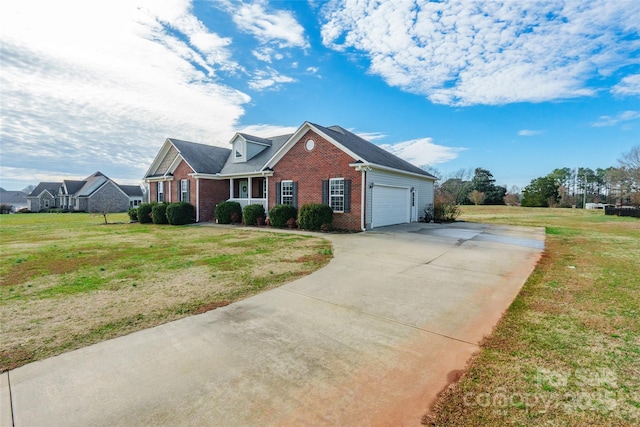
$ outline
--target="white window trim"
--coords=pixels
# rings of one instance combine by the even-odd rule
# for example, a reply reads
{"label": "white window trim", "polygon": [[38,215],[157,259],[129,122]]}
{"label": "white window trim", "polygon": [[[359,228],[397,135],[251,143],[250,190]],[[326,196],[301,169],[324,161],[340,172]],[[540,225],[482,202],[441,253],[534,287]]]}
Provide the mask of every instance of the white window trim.
{"label": "white window trim", "polygon": [[[180,182],[180,201],[187,202],[189,201],[189,183],[188,179],[182,179]],[[186,199],[185,196],[185,192],[186,194]]]}
{"label": "white window trim", "polygon": [[[344,178],[330,178],[329,181],[328,198],[329,196],[329,205],[333,210],[334,212],[339,213],[344,213],[344,202],[345,204],[344,197]],[[332,182],[342,181],[342,194],[332,194]],[[333,200],[342,199],[342,210],[338,210],[334,209],[334,205]]]}
{"label": "white window trim", "polygon": [[[293,199],[293,180],[282,180],[280,184],[280,201],[278,201],[282,204],[286,204],[293,205],[294,200]],[[285,194],[285,184],[290,185],[290,194]],[[285,202],[285,197],[287,197],[290,202]]]}
{"label": "white window trim", "polygon": [[[158,181],[157,186],[157,190],[156,195],[157,199],[156,201],[160,203],[163,203],[165,199],[164,194],[164,182],[162,181]],[[160,195],[162,195],[162,200],[160,200]]]}
{"label": "white window trim", "polygon": [[[233,159],[234,163],[240,163],[245,162],[246,158],[246,144],[244,141],[240,140],[236,140],[234,144],[234,146]],[[240,155],[235,155],[238,154]]]}

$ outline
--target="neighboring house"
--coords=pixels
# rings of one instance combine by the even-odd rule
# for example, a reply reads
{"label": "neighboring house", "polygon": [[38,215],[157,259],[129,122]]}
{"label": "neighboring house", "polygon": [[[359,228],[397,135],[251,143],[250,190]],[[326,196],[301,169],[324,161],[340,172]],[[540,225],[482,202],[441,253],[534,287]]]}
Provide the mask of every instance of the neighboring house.
{"label": "neighboring house", "polygon": [[22,191],[8,191],[0,188],[0,205],[5,205],[10,206],[10,211],[15,212],[21,209],[28,207],[27,197],[26,199],[27,194]]}
{"label": "neighboring house", "polygon": [[196,206],[196,221],[210,221],[214,219],[215,205],[226,200],[238,201],[243,207],[249,204],[262,204],[267,210],[277,204],[291,204],[297,207],[310,203],[325,203],[334,209],[334,226],[345,229],[364,230],[388,225],[418,221],[422,216],[425,207],[433,203],[435,177],[430,174],[339,126],[324,127],[306,121],[294,134],[265,138],[238,133],[230,141],[231,150],[174,139],[166,140],[144,177],[147,184],[150,201],[171,202],[185,200]]}
{"label": "neighboring house", "polygon": [[142,190],[139,186],[119,185],[99,171],[82,180],[65,180],[61,182],[42,182],[31,192],[27,198],[30,204],[29,209],[35,212],[45,209],[56,208],[73,211],[94,212],[120,212],[128,210],[131,206],[138,206],[142,201]]}
{"label": "neighboring house", "polygon": [[57,196],[61,183],[57,182],[40,182],[35,188],[27,197],[28,209],[33,212],[38,212],[45,209],[59,208]]}
{"label": "neighboring house", "polygon": [[144,195],[143,194],[142,187],[138,185],[120,185],[120,188],[128,195],[129,199],[129,207],[132,208],[138,207],[141,203],[142,205]]}

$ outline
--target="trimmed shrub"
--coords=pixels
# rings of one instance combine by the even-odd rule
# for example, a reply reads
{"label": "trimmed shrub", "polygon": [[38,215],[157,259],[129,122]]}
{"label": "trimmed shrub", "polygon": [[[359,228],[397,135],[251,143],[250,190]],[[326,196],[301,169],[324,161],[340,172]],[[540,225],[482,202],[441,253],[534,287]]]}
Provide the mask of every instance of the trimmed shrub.
{"label": "trimmed shrub", "polygon": [[253,205],[248,205],[243,208],[243,221],[245,225],[257,225],[258,218],[263,218],[264,220],[265,214],[265,210],[263,206],[259,204],[251,204]]}
{"label": "trimmed shrub", "polygon": [[460,208],[458,205],[450,203],[440,203],[436,201],[434,208],[434,222],[451,222],[455,221],[461,212]]}
{"label": "trimmed shrub", "polygon": [[274,227],[283,228],[288,226],[288,221],[291,220],[295,221],[297,217],[297,211],[295,207],[291,205],[285,204],[279,204],[271,208],[269,212],[269,217],[270,225]]}
{"label": "trimmed shrub", "polygon": [[138,221],[141,223],[151,223],[152,221],[152,216],[151,218],[153,206],[157,203],[154,202],[150,203],[144,203],[139,206],[137,211]]}
{"label": "trimmed shrub", "polygon": [[225,201],[220,203],[216,206],[215,213],[216,219],[219,224],[229,224],[241,221],[242,215],[242,209],[240,203],[232,201]]}
{"label": "trimmed shrub", "polygon": [[166,214],[167,204],[165,203],[156,203],[152,208],[151,215],[153,224],[167,224],[168,222]]}
{"label": "trimmed shrub", "polygon": [[130,208],[128,211],[128,215],[131,221],[138,221],[138,212],[137,208]]}
{"label": "trimmed shrub", "polygon": [[191,223],[195,222],[195,207],[187,202],[181,202],[177,203],[172,203],[167,206],[166,211],[166,216],[169,224],[174,225],[182,225]]}
{"label": "trimmed shrub", "polygon": [[299,227],[306,230],[317,231],[323,229],[331,229],[333,222],[333,211],[329,205],[311,203],[313,204],[307,204],[302,206],[299,211],[298,218]]}

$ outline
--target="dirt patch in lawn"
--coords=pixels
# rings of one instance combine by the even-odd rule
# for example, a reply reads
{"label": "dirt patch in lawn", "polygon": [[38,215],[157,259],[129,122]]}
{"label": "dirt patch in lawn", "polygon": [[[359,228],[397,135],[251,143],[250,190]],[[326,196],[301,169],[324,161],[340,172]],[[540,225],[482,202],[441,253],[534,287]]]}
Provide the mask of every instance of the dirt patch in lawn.
{"label": "dirt patch in lawn", "polygon": [[[262,291],[275,287],[320,268],[331,259],[331,243],[323,239],[306,236],[232,230],[212,227],[163,227],[134,224],[123,224],[106,227],[97,226],[75,227],[71,222],[64,239],[42,242],[28,241],[20,251],[19,232],[12,237],[13,252],[1,251],[0,259],[3,265],[3,285],[0,289],[1,341],[0,367],[2,371],[63,352],[191,315],[213,310]],[[50,215],[54,221],[61,216]],[[144,230],[143,238],[136,238]]]}

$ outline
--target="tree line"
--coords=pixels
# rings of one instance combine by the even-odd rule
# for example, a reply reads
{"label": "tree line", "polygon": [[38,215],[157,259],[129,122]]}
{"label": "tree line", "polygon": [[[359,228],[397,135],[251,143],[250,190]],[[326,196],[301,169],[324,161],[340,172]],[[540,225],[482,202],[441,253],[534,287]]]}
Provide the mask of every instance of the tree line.
{"label": "tree line", "polygon": [[536,207],[585,207],[585,203],[599,203],[617,205],[629,205],[640,206],[640,144],[622,155],[617,166],[593,169],[580,167],[576,168],[563,167],[555,169],[547,175],[533,179],[522,191],[515,185],[509,191],[505,186],[495,185],[496,181],[489,170],[479,167],[472,170],[461,169],[444,177],[433,169],[429,170],[433,175],[442,177],[436,186],[435,204],[461,205],[470,204],[506,205]]}

